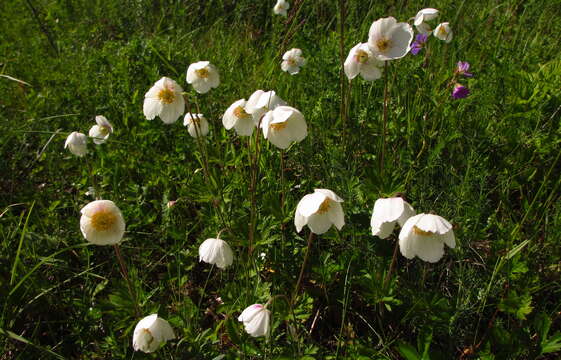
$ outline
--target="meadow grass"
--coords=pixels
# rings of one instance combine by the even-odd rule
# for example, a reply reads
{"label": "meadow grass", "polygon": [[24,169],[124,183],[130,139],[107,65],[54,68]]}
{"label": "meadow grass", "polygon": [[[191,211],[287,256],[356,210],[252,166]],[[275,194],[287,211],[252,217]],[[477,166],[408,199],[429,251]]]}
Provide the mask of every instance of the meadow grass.
{"label": "meadow grass", "polygon": [[[288,19],[271,14],[275,1],[223,0],[191,1],[137,1],[28,0],[0,2],[0,148],[2,153],[0,187],[0,348],[3,359],[156,359],[511,359],[558,358],[561,347],[560,319],[561,207],[559,200],[561,165],[561,66],[559,47],[560,1],[377,1],[293,0]],[[441,10],[440,21],[450,21],[455,39],[449,44],[430,38],[430,56],[410,56],[391,62],[387,71],[389,99],[385,156],[381,164],[384,81],[341,80],[341,59],[355,43],[366,41],[371,23],[380,17],[393,16],[404,22],[428,5]],[[281,182],[281,152],[261,137],[256,192],[256,228],[251,257],[247,251],[250,216],[250,156],[246,140],[221,126],[222,113],[235,100],[249,97],[256,89],[273,90],[306,116],[308,137],[284,152],[285,175]],[[458,246],[435,265],[398,256],[395,270],[388,276],[397,234],[385,241],[371,235],[370,218],[375,200],[401,191],[418,212],[434,212],[453,222]],[[153,355],[132,351],[132,329],[140,319],[112,248],[88,245],[79,231],[80,208],[95,198],[85,193],[95,184],[97,196],[116,202],[128,225],[121,249],[142,317],[156,312],[169,321],[178,336]],[[308,230],[297,233],[292,222],[298,200],[317,187],[331,189],[344,199],[346,226],[314,238],[299,296],[292,310],[281,296],[271,304],[273,317],[271,338],[250,338],[236,318],[246,306],[293,292],[305,253]],[[163,75],[177,80],[212,124],[202,150],[180,121],[172,125],[146,120],[141,109],[145,92]],[[78,159],[62,147],[70,131],[86,132],[101,113],[116,127],[108,142],[97,147],[90,143],[88,157]],[[198,246],[224,229],[222,236],[234,249],[235,263],[224,271],[198,261]],[[220,70],[221,86],[201,96],[184,82],[187,65],[200,60],[209,60]],[[469,79],[470,97],[452,101],[448,84],[459,60],[469,61],[475,78]],[[280,55],[292,47],[301,48],[308,62],[294,77],[280,70]],[[202,170],[207,159],[209,174]]]}

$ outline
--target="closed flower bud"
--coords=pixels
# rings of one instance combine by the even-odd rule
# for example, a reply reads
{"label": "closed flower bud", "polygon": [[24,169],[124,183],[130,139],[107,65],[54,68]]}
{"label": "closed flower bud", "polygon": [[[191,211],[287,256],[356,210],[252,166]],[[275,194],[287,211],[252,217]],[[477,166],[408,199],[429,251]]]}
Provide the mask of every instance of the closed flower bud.
{"label": "closed flower bud", "polygon": [[269,333],[270,329],[270,311],[266,309],[265,305],[259,304],[253,304],[246,308],[241,314],[238,318],[238,321],[243,322],[245,330],[248,334],[254,337],[265,336]]}
{"label": "closed flower bud", "polygon": [[87,138],[85,134],[74,131],[67,138],[64,147],[69,149],[71,153],[77,156],[81,157],[86,155],[87,151]]}
{"label": "closed flower bud", "polygon": [[202,243],[199,248],[199,260],[210,264],[214,264],[221,269],[225,268],[233,263],[233,253],[229,245],[225,241],[221,239],[209,238]]}
{"label": "closed flower bud", "polygon": [[209,124],[207,120],[203,114],[193,114],[187,113],[184,118],[184,126],[187,126],[189,134],[193,137],[196,138],[200,136],[206,136],[209,131]]}
{"label": "closed flower bud", "polygon": [[150,353],[155,351],[164,343],[175,338],[175,335],[172,328],[168,322],[160,317],[156,314],[152,314],[139,321],[134,330],[133,337],[133,347],[135,351],[141,351],[146,353]]}
{"label": "closed flower bud", "polygon": [[394,230],[396,223],[403,226],[407,219],[415,215],[415,211],[410,204],[409,204],[400,197],[396,197],[394,198],[380,198],[375,203],[371,220],[372,235],[377,236],[382,239],[387,238]]}

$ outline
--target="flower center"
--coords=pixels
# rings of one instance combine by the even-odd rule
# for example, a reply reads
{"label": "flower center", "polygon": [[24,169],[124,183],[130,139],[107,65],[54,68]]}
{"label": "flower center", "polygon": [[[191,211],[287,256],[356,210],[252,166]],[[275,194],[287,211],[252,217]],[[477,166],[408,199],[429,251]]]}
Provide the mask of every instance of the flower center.
{"label": "flower center", "polygon": [[440,26],[438,32],[439,35],[442,36],[446,36],[447,34],[447,32],[444,26]]}
{"label": "flower center", "polygon": [[273,130],[278,131],[283,130],[287,125],[287,121],[279,123],[274,123],[269,125]]}
{"label": "flower center", "polygon": [[381,38],[376,41],[377,48],[378,48],[380,52],[386,52],[391,46],[391,42],[389,39],[383,38]]}
{"label": "flower center", "polygon": [[413,232],[417,235],[426,236],[430,236],[434,235],[434,233],[429,231],[424,231],[417,227],[418,226],[413,226]]}
{"label": "flower center", "polygon": [[296,62],[294,58],[289,58],[287,61],[287,63],[291,66],[295,66],[296,64]]}
{"label": "flower center", "polygon": [[154,341],[154,339],[153,335],[152,335],[150,330],[146,328],[145,328],[141,330],[144,332],[144,337],[148,346],[149,345]]}
{"label": "flower center", "polygon": [[203,68],[195,70],[195,73],[199,76],[197,77],[204,78],[208,78],[209,76],[209,72],[207,68]]}
{"label": "flower center", "polygon": [[356,61],[361,64],[365,64],[368,60],[369,57],[366,51],[360,49],[356,51],[355,56]]}
{"label": "flower center", "polygon": [[110,132],[110,128],[105,126],[100,126],[99,129],[101,135],[105,136],[109,134]]}
{"label": "flower center", "polygon": [[317,211],[318,214],[323,214],[327,212],[330,208],[331,204],[330,206],[331,201],[330,199],[326,197],[320,205],[319,209]]}
{"label": "flower center", "polygon": [[158,98],[161,99],[159,100],[166,104],[172,104],[175,99],[175,95],[173,91],[169,89],[165,88],[165,89],[160,90],[158,94]]}
{"label": "flower center", "polygon": [[106,231],[113,227],[116,222],[117,222],[117,218],[115,214],[107,210],[100,210],[93,214],[91,218],[91,226],[97,231]]}
{"label": "flower center", "polygon": [[234,116],[239,119],[248,117],[249,115],[245,110],[243,107],[239,106],[235,108],[233,112]]}

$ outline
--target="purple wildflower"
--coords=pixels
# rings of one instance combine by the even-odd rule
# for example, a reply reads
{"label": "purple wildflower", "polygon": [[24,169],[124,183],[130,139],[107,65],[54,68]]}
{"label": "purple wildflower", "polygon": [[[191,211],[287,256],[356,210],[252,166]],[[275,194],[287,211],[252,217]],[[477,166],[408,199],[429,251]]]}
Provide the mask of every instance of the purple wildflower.
{"label": "purple wildflower", "polygon": [[411,46],[411,50],[410,50],[413,55],[417,55],[422,49],[428,38],[428,35],[424,34],[417,34],[415,40]]}
{"label": "purple wildflower", "polygon": [[460,61],[457,63],[457,67],[455,72],[460,75],[462,75],[466,77],[472,77],[473,75],[472,73],[468,72],[470,67],[470,66],[469,62],[466,62]]}
{"label": "purple wildflower", "polygon": [[469,94],[470,92],[468,88],[458,83],[454,86],[454,88],[452,93],[452,97],[455,99],[459,99],[466,98]]}

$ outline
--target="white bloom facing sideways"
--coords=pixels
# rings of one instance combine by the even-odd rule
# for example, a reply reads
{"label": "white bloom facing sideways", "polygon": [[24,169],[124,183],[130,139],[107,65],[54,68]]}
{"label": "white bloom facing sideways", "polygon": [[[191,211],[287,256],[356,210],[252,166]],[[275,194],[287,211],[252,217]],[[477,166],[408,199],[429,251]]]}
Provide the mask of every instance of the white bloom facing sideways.
{"label": "white bloom facing sideways", "polygon": [[400,58],[404,56],[409,52],[412,39],[414,34],[411,26],[405,22],[397,23],[396,19],[392,17],[388,17],[379,19],[372,24],[369,31],[368,45],[373,54],[377,56],[381,60],[391,60]]}
{"label": "white bloom facing sideways", "polygon": [[184,118],[184,126],[188,126],[188,131],[191,136],[195,138],[199,136],[206,136],[209,131],[209,124],[207,120],[203,114],[193,114],[187,113]]}
{"label": "white bloom facing sideways", "polygon": [[415,211],[412,206],[405,201],[400,197],[395,197],[391,198],[379,198],[375,203],[371,220],[372,235],[377,236],[382,239],[387,238],[393,231],[397,222],[401,226],[403,226],[407,219],[415,215]]}
{"label": "white bloom facing sideways", "polygon": [[71,153],[77,156],[81,157],[86,155],[87,151],[87,137],[85,134],[74,131],[67,138],[65,142],[64,148],[68,148]]}
{"label": "white bloom facing sideways", "polygon": [[150,353],[155,351],[164,343],[175,338],[175,335],[173,329],[167,321],[161,318],[156,314],[152,314],[139,321],[134,330],[133,337],[133,347],[135,351],[142,351],[146,353]]}
{"label": "white bloom facing sideways", "polygon": [[186,79],[187,83],[191,84],[197,93],[203,94],[208,92],[212,88],[217,88],[220,82],[219,79],[219,74],[217,68],[208,61],[199,61],[188,66],[187,73]]}
{"label": "white bloom facing sideways", "polygon": [[269,333],[270,329],[270,311],[266,309],[265,305],[259,304],[253,304],[248,307],[242,312],[238,318],[238,321],[243,322],[245,330],[248,334],[254,337],[265,336]]}
{"label": "white bloom facing sideways", "polygon": [[240,99],[232,104],[226,111],[223,116],[222,120],[224,127],[228,130],[234,128],[236,132],[239,136],[251,136],[255,127],[255,123],[252,116],[246,112],[246,103],[245,99]]}
{"label": "white bloom facing sideways", "polygon": [[261,122],[261,127],[264,137],[277,147],[281,149],[285,149],[289,147],[292,142],[301,142],[307,135],[307,126],[303,114],[295,108],[288,106],[280,106],[266,113]]}
{"label": "white bloom facing sideways", "polygon": [[308,225],[311,231],[318,235],[322,234],[328,231],[333,224],[337,229],[341,230],[345,223],[343,210],[341,204],[344,201],[332,191],[327,189],[315,189],[314,193],[305,195],[298,204],[296,209],[294,222],[298,233],[301,231],[304,225]]}
{"label": "white bloom facing sideways", "polygon": [[350,81],[360,74],[362,78],[368,81],[372,81],[380,78],[382,74],[382,69],[384,65],[383,61],[377,59],[370,50],[367,43],[359,43],[351,49],[344,63],[344,72]]}
{"label": "white bloom facing sideways", "polygon": [[182,94],[183,90],[175,81],[166,77],[164,77],[157,81],[145,95],[143,110],[144,114],[148,120],[153,120],[157,115],[166,124],[173,124],[179,117],[183,115],[185,108],[185,102]]}
{"label": "white bloom facing sideways", "polygon": [[89,136],[93,138],[93,142],[98,145],[104,143],[108,139],[109,135],[113,133],[113,127],[105,117],[101,115],[97,115],[95,119],[97,124],[93,126],[89,131]]}
{"label": "white bloom facing sideways", "polygon": [[421,213],[408,219],[403,226],[399,236],[399,245],[401,253],[404,257],[411,259],[417,256],[424,261],[434,263],[439,261],[444,254],[444,244],[451,248],[456,247],[455,238],[452,226],[447,220],[437,215]]}
{"label": "white bloom facing sideways", "polygon": [[87,241],[97,245],[114,245],[121,241],[125,231],[125,222],[121,212],[117,206],[110,200],[96,200],[88,204],[81,209],[80,228],[83,235]]}
{"label": "white bloom facing sideways", "polygon": [[450,43],[451,42],[453,37],[453,33],[451,28],[448,22],[446,22],[438,25],[434,30],[433,35],[439,39],[446,42],[446,43]]}
{"label": "white bloom facing sideways", "polygon": [[252,115],[255,124],[258,125],[261,118],[264,114],[270,110],[274,110],[278,106],[286,105],[286,102],[279,97],[274,91],[269,91],[257,90],[251,95],[246,104],[246,112]]}
{"label": "white bloom facing sideways", "polygon": [[414,19],[414,24],[419,32],[419,33],[424,34],[430,34],[432,31],[431,26],[425,22],[433,20],[439,15],[439,10],[432,8],[426,8],[419,11],[416,15]]}
{"label": "white bloom facing sideways", "polygon": [[283,56],[283,60],[281,64],[281,69],[286,72],[290,73],[291,75],[295,75],[300,71],[300,67],[302,67],[306,62],[305,58],[302,57],[302,50],[297,48],[292,49],[287,51]]}
{"label": "white bloom facing sideways", "polygon": [[199,248],[199,260],[211,264],[215,264],[218,268],[223,269],[233,264],[233,253],[230,247],[227,242],[221,239],[209,238],[202,243]]}
{"label": "white bloom facing sideways", "polygon": [[273,11],[276,15],[280,15],[285,17],[287,16],[287,12],[290,7],[290,5],[288,1],[284,0],[278,0],[273,9]]}

